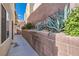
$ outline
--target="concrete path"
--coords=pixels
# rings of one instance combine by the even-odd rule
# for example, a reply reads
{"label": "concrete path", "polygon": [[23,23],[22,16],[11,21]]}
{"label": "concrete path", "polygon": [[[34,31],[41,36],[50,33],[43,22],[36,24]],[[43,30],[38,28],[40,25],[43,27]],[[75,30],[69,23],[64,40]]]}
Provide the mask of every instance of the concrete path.
{"label": "concrete path", "polygon": [[21,35],[16,35],[11,47],[8,53],[8,56],[38,56],[38,55],[34,50],[28,43]]}

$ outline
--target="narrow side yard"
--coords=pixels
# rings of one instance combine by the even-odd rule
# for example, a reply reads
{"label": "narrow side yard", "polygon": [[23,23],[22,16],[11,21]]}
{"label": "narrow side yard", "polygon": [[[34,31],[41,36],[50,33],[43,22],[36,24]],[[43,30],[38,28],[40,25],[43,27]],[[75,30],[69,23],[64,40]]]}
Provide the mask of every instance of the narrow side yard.
{"label": "narrow side yard", "polygon": [[34,50],[28,43],[22,36],[23,35],[15,35],[15,39],[14,40],[8,53],[8,56],[38,56],[38,55]]}

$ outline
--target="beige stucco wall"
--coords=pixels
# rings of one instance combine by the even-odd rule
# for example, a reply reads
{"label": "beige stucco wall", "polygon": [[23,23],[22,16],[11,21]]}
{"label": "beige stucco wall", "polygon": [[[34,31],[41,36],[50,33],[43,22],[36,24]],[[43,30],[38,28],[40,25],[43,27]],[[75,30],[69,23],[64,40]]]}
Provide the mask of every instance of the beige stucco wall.
{"label": "beige stucco wall", "polygon": [[79,3],[70,3],[70,8],[73,9],[75,7],[79,7]]}
{"label": "beige stucco wall", "polygon": [[[1,56],[7,55],[7,53],[11,45],[12,39],[12,20],[14,20],[13,16],[12,18],[13,14],[14,11],[12,10],[13,6],[12,5],[14,4],[4,3],[2,4],[8,13],[9,15],[9,33],[10,35],[9,36],[3,43],[0,43],[0,57]],[[0,9],[0,42],[1,42],[1,8]],[[1,3],[0,6],[1,7]]]}
{"label": "beige stucco wall", "polygon": [[5,43],[0,44],[0,56],[4,56],[7,55],[9,49],[11,45],[12,40],[9,38],[4,42]]}
{"label": "beige stucco wall", "polygon": [[65,5],[65,3],[44,3],[42,4],[31,14],[27,20],[28,24],[30,22],[34,24],[42,20],[45,20],[48,16],[53,14],[58,11],[59,8],[60,10],[64,9]]}
{"label": "beige stucco wall", "polygon": [[27,20],[30,15],[33,11],[33,9],[34,3],[27,3],[26,8],[25,14],[24,15],[24,19],[27,24]]}
{"label": "beige stucco wall", "polygon": [[33,11],[34,11],[43,3],[35,3],[33,7]]}

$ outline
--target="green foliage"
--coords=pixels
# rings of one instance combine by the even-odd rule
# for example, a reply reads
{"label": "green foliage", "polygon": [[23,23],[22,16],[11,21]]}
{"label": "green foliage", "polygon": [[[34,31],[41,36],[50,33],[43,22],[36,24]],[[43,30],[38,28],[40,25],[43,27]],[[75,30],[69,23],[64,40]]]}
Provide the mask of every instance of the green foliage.
{"label": "green foliage", "polygon": [[27,23],[26,25],[21,28],[23,29],[32,29],[34,27],[31,23]]}
{"label": "green foliage", "polygon": [[61,32],[63,30],[64,20],[64,12],[59,10],[57,11],[59,12],[55,13],[55,15],[53,17],[49,16],[50,17],[48,21],[47,27],[48,27],[50,31],[57,32]]}
{"label": "green foliage", "polygon": [[77,7],[73,9],[69,15],[66,21],[65,22],[65,26],[64,24],[65,28],[64,26],[64,32],[69,35],[74,36],[79,36],[79,7]]}
{"label": "green foliage", "polygon": [[36,29],[39,31],[44,30],[47,26],[46,25],[46,21],[42,21],[36,24]]}
{"label": "green foliage", "polygon": [[64,11],[62,11],[59,9],[56,13],[48,17],[46,20],[39,23],[38,23],[36,28],[39,30],[44,30],[44,29],[49,31],[56,32],[61,32],[63,30],[64,20]]}

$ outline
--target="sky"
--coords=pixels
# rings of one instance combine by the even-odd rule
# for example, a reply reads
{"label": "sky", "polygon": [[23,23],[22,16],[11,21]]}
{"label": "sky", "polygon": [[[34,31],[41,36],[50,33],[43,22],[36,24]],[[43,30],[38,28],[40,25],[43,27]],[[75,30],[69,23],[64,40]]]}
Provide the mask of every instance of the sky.
{"label": "sky", "polygon": [[27,4],[25,3],[16,3],[15,5],[16,13],[18,17],[19,20],[24,20],[24,15],[26,7]]}

